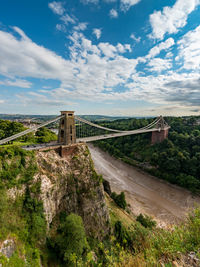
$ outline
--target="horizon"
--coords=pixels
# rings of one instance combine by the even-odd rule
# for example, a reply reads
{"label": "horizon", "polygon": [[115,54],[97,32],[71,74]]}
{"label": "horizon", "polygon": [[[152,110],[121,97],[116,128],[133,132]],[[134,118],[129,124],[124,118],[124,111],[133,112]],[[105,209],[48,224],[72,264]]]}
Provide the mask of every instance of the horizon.
{"label": "horizon", "polygon": [[[163,116],[162,114],[158,115],[153,115],[141,116],[143,115],[138,116],[132,115],[133,116],[121,115],[114,115],[96,114],[77,114],[77,116],[99,116],[103,117],[120,118],[128,118],[126,119],[133,118],[150,118],[162,116],[163,117],[200,117],[200,114],[192,115],[187,115],[175,116],[177,115]],[[11,113],[0,113],[0,116],[6,115],[4,116],[42,116],[58,116],[61,114],[33,114]],[[0,119],[1,121],[1,117]]]}
{"label": "horizon", "polygon": [[142,0],[69,0],[51,1],[43,0],[39,2],[31,0],[20,0],[16,2],[8,0],[1,3],[0,36],[0,114],[10,114],[49,115],[63,109],[68,110],[76,110],[77,114],[95,115],[106,114],[100,116],[151,117],[160,115],[167,116],[200,116],[200,77],[199,73],[200,65],[200,0],[168,0],[164,1]]}

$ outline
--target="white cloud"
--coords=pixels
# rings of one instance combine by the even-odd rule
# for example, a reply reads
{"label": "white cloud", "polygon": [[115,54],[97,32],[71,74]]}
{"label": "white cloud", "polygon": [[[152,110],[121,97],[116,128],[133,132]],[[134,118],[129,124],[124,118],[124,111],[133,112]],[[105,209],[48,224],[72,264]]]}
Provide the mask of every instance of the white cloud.
{"label": "white cloud", "polygon": [[74,16],[70,16],[67,14],[66,14],[61,17],[61,21],[63,21],[67,26],[69,23],[74,24],[75,24],[77,20]]}
{"label": "white cloud", "polygon": [[114,46],[108,43],[99,43],[99,45],[93,45],[91,41],[85,38],[83,34],[79,32],[74,32],[70,38],[73,44],[70,48],[71,60],[66,60],[47,49],[36,44],[27,38],[18,39],[10,33],[0,31],[0,55],[1,61],[0,70],[0,74],[14,79],[14,77],[27,77],[47,79],[52,79],[60,81],[60,88],[51,91],[52,97],[62,100],[65,95],[77,99],[87,99],[92,96],[96,99],[106,99],[107,94],[103,92],[110,90],[113,98],[116,94],[111,91],[114,90],[114,86],[125,83],[135,71],[138,60],[132,59],[128,59],[119,55],[131,50],[130,45],[128,44],[118,44]]}
{"label": "white cloud", "polygon": [[63,15],[63,14],[65,11],[64,6],[63,8],[62,2],[58,2],[54,1],[48,4],[48,5],[51,10],[56,14],[59,15]]}
{"label": "white cloud", "polygon": [[166,58],[172,58],[173,57],[173,53],[172,52],[168,52],[165,57]]}
{"label": "white cloud", "polygon": [[24,40],[30,41],[30,40],[21,29],[15,26],[13,28],[15,32],[17,32],[23,39]]}
{"label": "white cloud", "polygon": [[[198,87],[199,79],[199,69],[190,73],[176,73],[170,70],[171,63],[170,59],[152,58],[159,53],[160,50],[171,46],[164,42],[158,45],[157,51],[151,52],[151,57],[145,59],[148,70],[155,71],[152,75],[137,73],[136,67],[144,58],[131,59],[123,56],[123,53],[130,52],[131,48],[129,44],[119,44],[115,45],[101,42],[96,46],[80,32],[75,31],[70,38],[72,44],[69,48],[71,58],[67,60],[53,52],[43,47],[38,45],[31,40],[21,31],[21,38],[17,38],[11,33],[0,31],[0,56],[1,60],[0,69],[0,74],[7,77],[8,81],[15,81],[20,80],[25,82],[25,77],[39,78],[44,79],[52,79],[59,82],[58,87],[37,92],[38,96],[34,94],[23,94],[19,100],[29,104],[52,105],[56,106],[63,105],[68,101],[76,100],[109,101],[119,100],[123,101],[132,100],[142,100],[150,102],[169,103],[192,106],[199,105],[200,101],[200,92]],[[195,53],[197,48],[199,27],[181,39],[179,45],[179,52],[180,60],[188,61],[186,54],[180,52],[188,49]],[[192,39],[195,44],[189,48],[189,44]],[[118,91],[118,86],[123,87],[121,92]],[[167,72],[161,72],[167,68]]]}
{"label": "white cloud", "polygon": [[77,31],[83,31],[87,29],[87,27],[88,23],[85,22],[83,23],[84,22],[77,24],[79,25],[74,26],[74,28],[73,29]]}
{"label": "white cloud", "polygon": [[130,44],[126,44],[122,45],[121,43],[118,43],[116,47],[119,53],[124,53],[128,51],[129,52],[133,51],[132,50]]}
{"label": "white cloud", "polygon": [[95,28],[94,30],[93,28],[93,33],[96,37],[98,40],[100,38],[102,33],[101,29],[99,29]]}
{"label": "white cloud", "polygon": [[130,36],[130,38],[137,42],[138,44],[140,42],[141,38],[142,37],[138,37],[138,38],[132,33]]}
{"label": "white cloud", "polygon": [[141,0],[120,0],[120,6],[121,10],[125,12],[129,10],[130,7],[135,5],[139,3]]}
{"label": "white cloud", "polygon": [[120,43],[117,44],[117,46],[114,46],[108,43],[99,43],[98,46],[99,50],[100,49],[104,56],[108,57],[109,58],[113,58],[117,56],[119,52],[120,53],[131,52],[131,48],[129,44],[124,44],[124,45]]}
{"label": "white cloud", "polygon": [[[167,104],[171,103],[178,104],[184,107],[187,106],[199,106],[200,100],[200,92],[197,88],[199,79],[199,73],[183,73],[179,74],[172,71],[168,71],[168,74],[153,75],[149,75],[141,76],[136,73],[132,78],[134,81],[124,85],[131,90],[125,92],[126,97],[133,98],[133,95],[137,99],[142,99],[151,102],[163,104]],[[193,85],[196,84],[196,86]]]}
{"label": "white cloud", "polygon": [[5,100],[0,99],[0,104],[6,103],[5,102]]}
{"label": "white cloud", "polygon": [[158,39],[163,39],[165,34],[168,33],[170,34],[178,32],[178,30],[186,25],[188,16],[191,12],[195,10],[196,7],[200,4],[200,0],[177,0],[175,4],[171,7],[165,6],[162,11],[154,11],[154,13],[150,15],[150,22],[152,29],[152,33],[150,37]]}
{"label": "white cloud", "polygon": [[147,58],[152,58],[156,56],[157,55],[159,55],[162,50],[166,50],[173,46],[174,44],[174,39],[172,38],[168,38],[166,41],[162,42],[155,46],[151,49],[146,57]]}
{"label": "white cloud", "polygon": [[11,86],[25,88],[30,88],[32,84],[32,83],[26,80],[17,79],[15,80],[6,80],[0,81],[0,85]]}
{"label": "white cloud", "polygon": [[16,77],[29,77],[49,79],[56,79],[61,78],[67,75],[71,76],[73,74],[71,70],[72,66],[72,63],[55,54],[55,53],[43,47],[38,45],[33,42],[28,38],[24,38],[25,35],[24,32],[20,39],[18,39],[11,34],[0,30],[0,44],[1,42],[0,51],[0,56],[1,60],[0,69],[0,73],[5,76],[13,78]]}
{"label": "white cloud", "polygon": [[171,60],[167,59],[158,58],[155,58],[151,59],[147,65],[151,68],[148,69],[152,72],[153,71],[159,73],[163,71],[163,70],[167,70],[171,68],[172,66]]}
{"label": "white cloud", "polygon": [[197,72],[200,68],[200,26],[197,27],[197,28],[192,31],[190,31],[182,37],[180,41],[178,41],[178,55],[176,59],[177,61],[178,62],[183,64],[183,68],[189,70],[197,70]]}
{"label": "white cloud", "polygon": [[117,51],[116,47],[108,43],[99,43],[99,44],[98,46],[104,55],[109,58],[114,58],[115,56],[115,54]]}
{"label": "white cloud", "polygon": [[56,27],[57,30],[59,31],[66,32],[66,28],[65,25],[61,24],[57,24]]}
{"label": "white cloud", "polygon": [[80,1],[84,4],[91,4],[89,3],[94,4],[98,4],[99,0],[82,0]]}
{"label": "white cloud", "polygon": [[54,97],[47,95],[49,96],[40,93],[34,92],[30,92],[26,95],[22,94],[17,94],[16,96],[18,100],[26,106],[34,105],[41,106],[42,104],[44,110],[45,106],[47,106],[56,107],[76,105],[76,103],[74,102],[69,101],[68,98],[66,98],[62,99],[55,96]]}
{"label": "white cloud", "polygon": [[115,9],[111,9],[109,13],[109,16],[112,18],[117,18],[118,17],[118,13]]}

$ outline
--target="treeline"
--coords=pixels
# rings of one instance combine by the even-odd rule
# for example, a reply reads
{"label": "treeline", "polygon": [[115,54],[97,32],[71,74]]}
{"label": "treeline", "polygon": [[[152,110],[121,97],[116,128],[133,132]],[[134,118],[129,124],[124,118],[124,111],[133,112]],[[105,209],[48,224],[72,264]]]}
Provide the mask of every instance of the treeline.
{"label": "treeline", "polygon": [[[16,141],[22,142],[39,143],[48,143],[48,142],[57,140],[57,135],[45,127],[41,127],[41,128],[37,130],[35,134],[34,133],[30,133],[26,135],[16,139]],[[0,120],[0,140],[11,136],[23,131],[27,129],[27,128],[24,127],[22,123],[10,121],[8,120]],[[10,144],[14,143],[11,140]]]}
{"label": "treeline", "polygon": [[[200,192],[200,132],[199,117],[178,118],[172,117],[167,117],[166,120],[171,127],[169,134],[169,138],[159,144],[151,145],[151,133],[115,138],[96,142],[97,145],[115,157],[120,158],[126,162],[131,164],[136,162],[145,167],[147,171],[156,176],[163,179],[186,188],[194,192]],[[153,120],[151,119],[130,119],[128,120],[119,120],[108,123],[109,122],[104,123],[107,127],[125,130],[135,129],[145,126]]]}

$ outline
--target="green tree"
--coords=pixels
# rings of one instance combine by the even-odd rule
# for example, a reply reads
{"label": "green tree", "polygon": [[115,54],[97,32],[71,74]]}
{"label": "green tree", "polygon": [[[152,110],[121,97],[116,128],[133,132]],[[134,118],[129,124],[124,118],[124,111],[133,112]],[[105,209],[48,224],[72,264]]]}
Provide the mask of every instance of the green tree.
{"label": "green tree", "polygon": [[89,250],[89,246],[87,242],[86,235],[82,219],[81,217],[75,214],[72,213],[68,216],[66,216],[61,224],[58,229],[58,234],[55,240],[56,247],[59,249],[59,253],[62,259],[63,260],[69,264],[71,263],[70,260],[73,255],[76,255],[77,258],[81,258],[85,251]]}
{"label": "green tree", "polygon": [[35,135],[36,135],[38,143],[48,143],[48,142],[57,140],[57,138],[56,134],[51,131],[45,127],[42,127],[39,129],[38,130]]}
{"label": "green tree", "polygon": [[141,223],[145,228],[149,228],[151,229],[156,226],[156,222],[149,216],[148,215],[144,215],[140,213],[137,217],[136,220],[137,221]]}
{"label": "green tree", "polygon": [[125,209],[127,205],[127,202],[126,201],[124,192],[119,193],[121,194],[116,194],[116,192],[112,192],[111,197],[115,202],[117,205],[123,209]]}

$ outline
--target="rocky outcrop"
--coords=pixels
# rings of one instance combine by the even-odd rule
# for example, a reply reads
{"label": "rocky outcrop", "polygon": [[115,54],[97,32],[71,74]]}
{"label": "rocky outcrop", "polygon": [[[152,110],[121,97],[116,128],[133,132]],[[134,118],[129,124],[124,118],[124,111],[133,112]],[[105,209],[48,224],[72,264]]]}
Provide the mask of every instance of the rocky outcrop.
{"label": "rocky outcrop", "polygon": [[40,151],[36,153],[36,158],[39,170],[37,174],[34,177],[34,182],[41,182],[39,197],[43,202],[44,210],[48,228],[55,217],[61,212],[65,212],[69,214],[73,212],[81,216],[83,220],[86,231],[88,235],[101,239],[109,233],[109,216],[104,197],[104,193],[101,178],[95,172],[88,148],[85,144],[78,144],[71,146],[62,148],[62,158],[58,152],[53,150],[47,151]]}
{"label": "rocky outcrop", "polygon": [[15,243],[13,239],[7,239],[3,241],[0,245],[0,256],[1,254],[8,258],[10,258],[14,252],[15,251],[15,247],[16,247]]}

